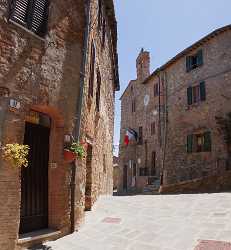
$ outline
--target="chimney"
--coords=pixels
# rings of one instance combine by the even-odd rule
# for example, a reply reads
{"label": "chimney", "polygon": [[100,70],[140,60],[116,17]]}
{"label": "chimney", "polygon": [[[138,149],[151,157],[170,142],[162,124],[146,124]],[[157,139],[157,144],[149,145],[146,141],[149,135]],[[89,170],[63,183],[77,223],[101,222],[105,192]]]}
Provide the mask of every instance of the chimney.
{"label": "chimney", "polygon": [[144,81],[150,74],[150,53],[148,51],[144,51],[143,47],[141,50],[141,51],[138,56],[136,61],[137,75],[137,79],[141,81]]}

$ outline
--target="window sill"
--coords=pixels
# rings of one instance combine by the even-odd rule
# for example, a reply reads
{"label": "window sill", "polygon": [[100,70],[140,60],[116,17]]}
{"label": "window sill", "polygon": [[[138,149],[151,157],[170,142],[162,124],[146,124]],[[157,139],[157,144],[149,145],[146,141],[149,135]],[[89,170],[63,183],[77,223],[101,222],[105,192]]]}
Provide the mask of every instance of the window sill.
{"label": "window sill", "polygon": [[15,26],[24,31],[29,35],[41,41],[41,42],[45,42],[45,38],[43,38],[37,35],[33,32],[29,30],[23,26],[16,22],[10,19],[9,18],[8,23],[9,23]]}
{"label": "window sill", "polygon": [[186,70],[186,73],[189,73],[194,71],[202,67],[203,65],[204,64],[200,65],[194,67],[189,70]]}
{"label": "window sill", "polygon": [[206,102],[204,101],[200,101],[195,103],[194,103],[190,105],[187,105],[186,110],[185,108],[186,111],[196,108],[200,107]]}

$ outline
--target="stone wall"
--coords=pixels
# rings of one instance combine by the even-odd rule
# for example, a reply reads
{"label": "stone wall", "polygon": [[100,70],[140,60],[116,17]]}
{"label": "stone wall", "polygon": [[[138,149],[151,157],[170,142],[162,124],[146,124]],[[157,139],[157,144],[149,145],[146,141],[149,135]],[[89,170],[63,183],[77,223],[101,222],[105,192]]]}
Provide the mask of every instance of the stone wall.
{"label": "stone wall", "polygon": [[[115,80],[113,74],[113,51],[111,45],[112,36],[108,18],[106,12],[106,5],[102,6],[102,14],[105,19],[106,24],[105,43],[103,47],[102,41],[103,31],[98,25],[98,1],[94,0],[91,5],[91,17],[92,23],[89,37],[88,48],[88,52],[85,83],[84,92],[83,116],[82,119],[82,131],[83,139],[92,145],[93,149],[91,169],[92,183],[90,202],[90,207],[92,206],[100,194],[104,194],[111,195],[113,191],[113,142],[114,120],[114,102]],[[93,42],[96,53],[95,63],[94,86],[93,97],[88,97],[90,70],[90,64],[91,56],[90,49]],[[96,106],[97,76],[97,72],[99,72],[101,79],[100,98],[99,111],[97,111]]]}
{"label": "stone wall", "polygon": [[228,171],[217,174],[216,174],[202,178],[196,179],[189,181],[181,182],[174,184],[169,185],[165,185],[161,187],[160,192],[162,194],[171,194],[192,193],[202,193],[219,192],[230,191],[231,189],[231,180],[230,182],[231,176],[231,171]]}
{"label": "stone wall", "polygon": [[[49,177],[48,197],[49,201],[49,227],[61,230],[61,236],[70,232],[70,215],[71,211],[70,202],[71,165],[66,163],[63,158],[64,135],[73,135],[76,119],[77,106],[80,87],[80,75],[83,51],[83,38],[86,21],[84,1],[61,0],[51,2],[49,9],[48,32],[45,38],[41,38],[17,24],[8,19],[8,5],[0,5],[0,121],[0,140],[2,145],[15,142],[23,143],[25,122],[27,116],[31,110],[48,115],[51,119],[50,152],[48,173]],[[99,68],[102,78],[101,91],[100,112],[95,113],[95,105],[96,83],[94,87],[94,97],[89,106],[88,93],[89,65],[89,52],[87,58],[84,90],[84,101],[82,113],[81,134],[81,140],[93,143],[92,176],[92,205],[100,194],[112,194],[113,180],[112,146],[114,111],[114,94],[115,88],[114,71],[116,66],[114,56],[116,41],[113,41],[111,26],[107,25],[105,48],[102,48],[96,26],[91,26],[89,41],[95,40],[97,55],[95,67]],[[21,178],[20,169],[13,169],[5,162],[1,160],[0,165],[0,187],[2,191],[0,197],[0,248],[6,250],[13,250],[17,243],[20,218],[21,187],[20,182]],[[75,201],[75,222],[76,230],[84,220],[86,176],[86,160],[77,162]],[[91,1],[91,9],[90,24],[94,23],[98,11],[97,1]],[[18,109],[8,107],[10,99],[14,99],[21,104]],[[108,13],[104,13],[106,18]]]}
{"label": "stone wall", "polygon": [[[231,50],[229,45],[231,40],[231,31],[229,30],[212,38],[203,44],[199,45],[191,51],[188,55],[193,55],[201,48],[203,52],[203,65],[189,72],[186,72],[186,56],[183,57],[166,69],[167,81],[166,79],[167,89],[168,127],[167,134],[167,142],[165,172],[165,184],[170,184],[180,181],[184,181],[197,178],[210,173],[215,170],[224,168],[225,161],[228,157],[227,152],[227,147],[224,141],[224,137],[217,124],[215,117],[219,116],[223,117],[226,114],[231,111],[231,90],[230,86],[231,76]],[[211,131],[212,147],[212,152],[195,153],[189,154],[186,149],[187,139],[187,135],[200,131],[206,130]],[[205,80],[206,90],[206,101],[201,102],[188,106],[187,101],[187,88],[198,84]]]}
{"label": "stone wall", "polygon": [[[160,80],[158,76],[153,77],[147,84],[143,84],[143,76],[147,77],[149,72],[150,58],[148,52],[142,50],[137,59],[137,79],[131,81],[121,98],[121,118],[120,141],[119,159],[120,173],[120,192],[123,188],[123,169],[125,165],[129,166],[128,177],[128,190],[132,185],[132,170],[129,162],[135,163],[137,167],[136,175],[139,176],[140,168],[148,167],[148,175],[151,176],[151,170],[153,166],[152,157],[152,153],[156,151],[156,165],[155,163],[156,176],[159,177],[161,165],[161,143],[162,141],[160,127],[161,118],[159,115],[159,107],[163,105],[163,98],[158,96],[154,96],[154,85],[159,84]],[[137,141],[133,140],[127,146],[123,143],[127,128],[132,128],[138,133],[141,125],[143,129],[143,143],[140,145]],[[155,131],[153,135],[151,132],[151,124],[155,122]],[[135,112],[132,112],[132,102],[135,101]],[[163,91],[161,83],[160,83],[161,96]],[[140,63],[139,60],[142,60],[143,67]],[[147,144],[145,147],[145,141]],[[141,71],[143,69],[143,74]]]}
{"label": "stone wall", "polygon": [[[121,98],[121,122],[120,145],[120,189],[123,190],[123,170],[125,165],[129,166],[130,161],[137,163],[138,169],[147,166],[148,168],[152,167],[152,161],[151,152],[156,151],[156,174],[158,178],[163,172],[163,180],[165,185],[171,184],[192,179],[200,178],[218,170],[224,170],[226,167],[226,161],[229,157],[227,150],[227,146],[224,140],[224,133],[217,124],[216,116],[224,117],[230,111],[231,90],[230,86],[231,74],[231,50],[229,45],[231,40],[231,34],[230,25],[215,31],[179,54],[157,70],[144,80],[131,80]],[[211,152],[199,152],[187,153],[187,136],[194,133],[199,133],[203,131],[211,131],[212,147]],[[205,82],[206,90],[206,101],[200,101],[197,103],[189,106],[187,102],[187,88],[197,86],[203,81]],[[139,126],[143,126],[143,145],[139,145],[133,141],[127,146],[124,145],[124,137],[126,132],[126,128],[132,128],[138,131]],[[203,54],[203,65],[187,72],[186,67],[186,57],[194,55],[201,49]],[[144,56],[139,55],[138,59],[142,57],[144,65],[144,71],[147,72],[147,68],[149,57],[143,50]],[[130,167],[128,171],[127,183],[130,188],[132,181],[132,171]],[[156,131],[155,135],[150,135],[150,129],[152,121],[156,123]],[[159,83],[160,87],[160,96],[154,96],[154,86]],[[132,113],[132,103],[135,99],[136,105],[136,111]],[[147,94],[150,100],[147,105],[144,104]],[[138,66],[138,75],[142,75]],[[145,151],[145,140],[147,144]]]}

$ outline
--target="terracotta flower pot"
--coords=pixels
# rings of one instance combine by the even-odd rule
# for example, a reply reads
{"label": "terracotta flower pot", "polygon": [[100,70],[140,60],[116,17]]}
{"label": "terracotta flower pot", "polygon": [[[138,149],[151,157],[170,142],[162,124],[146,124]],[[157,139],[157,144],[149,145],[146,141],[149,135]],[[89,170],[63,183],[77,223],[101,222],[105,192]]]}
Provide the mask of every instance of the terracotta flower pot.
{"label": "terracotta flower pot", "polygon": [[75,153],[68,150],[64,150],[64,160],[69,163],[73,162],[75,160],[77,156]]}

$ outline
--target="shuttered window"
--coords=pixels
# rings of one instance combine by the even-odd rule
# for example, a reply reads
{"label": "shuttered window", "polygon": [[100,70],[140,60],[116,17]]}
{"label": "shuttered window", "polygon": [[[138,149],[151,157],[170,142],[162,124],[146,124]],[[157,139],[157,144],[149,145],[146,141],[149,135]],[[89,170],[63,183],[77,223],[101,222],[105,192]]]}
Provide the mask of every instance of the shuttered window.
{"label": "shuttered window", "polygon": [[187,136],[187,153],[200,152],[211,152],[212,147],[211,132],[209,131],[205,131],[207,132],[196,134],[192,134]]}
{"label": "shuttered window", "polygon": [[204,81],[200,83],[200,99],[201,101],[205,101],[206,99],[206,93],[205,82]]}
{"label": "shuttered window", "polygon": [[198,67],[203,65],[203,51],[200,49],[195,55],[189,56],[186,57],[186,71],[188,72]]}
{"label": "shuttered window", "polygon": [[188,105],[193,105],[191,104],[197,103],[201,101],[206,101],[206,86],[204,81],[202,82],[198,85],[191,87],[187,88],[187,99]]}
{"label": "shuttered window", "polygon": [[188,153],[192,153],[193,151],[193,135],[188,135],[187,138],[187,151]]}
{"label": "shuttered window", "polygon": [[10,15],[10,19],[16,22],[35,33],[36,34],[42,37],[44,37],[47,31],[48,9],[48,0],[13,0],[12,2]]}
{"label": "shuttered window", "polygon": [[205,132],[204,135],[204,151],[207,152],[211,152],[211,143],[212,145],[211,140],[211,132],[209,131],[207,132]]}

